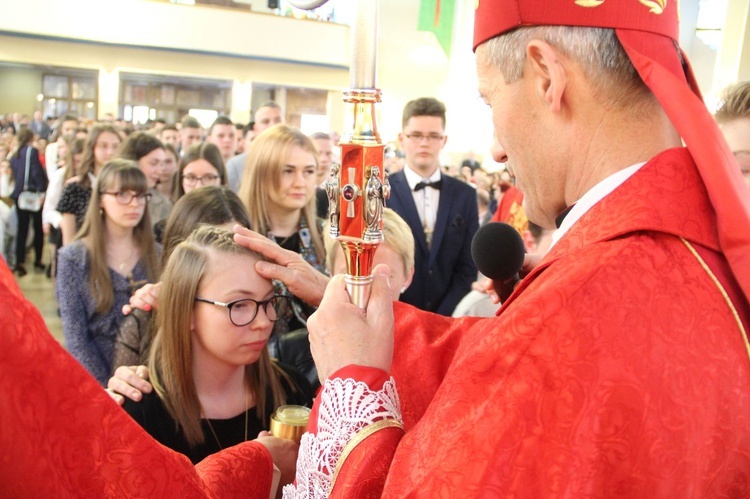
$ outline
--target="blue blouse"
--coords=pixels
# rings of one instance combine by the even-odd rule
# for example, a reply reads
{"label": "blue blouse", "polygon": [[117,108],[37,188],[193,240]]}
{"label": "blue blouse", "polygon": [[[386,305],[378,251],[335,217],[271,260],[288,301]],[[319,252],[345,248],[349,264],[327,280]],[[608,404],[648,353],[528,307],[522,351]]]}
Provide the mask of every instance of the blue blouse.
{"label": "blue blouse", "polygon": [[[124,305],[128,303],[133,291],[148,281],[146,268],[140,260],[135,266],[130,279],[110,269],[110,277],[114,290],[114,303],[111,309],[103,314],[96,313],[94,301],[89,281],[89,259],[88,252],[82,241],[77,241],[64,247],[59,251],[55,294],[59,305],[66,348],[89,372],[101,385],[105,386],[111,374],[115,340],[123,317],[121,310]],[[130,283],[136,283],[135,287]]]}

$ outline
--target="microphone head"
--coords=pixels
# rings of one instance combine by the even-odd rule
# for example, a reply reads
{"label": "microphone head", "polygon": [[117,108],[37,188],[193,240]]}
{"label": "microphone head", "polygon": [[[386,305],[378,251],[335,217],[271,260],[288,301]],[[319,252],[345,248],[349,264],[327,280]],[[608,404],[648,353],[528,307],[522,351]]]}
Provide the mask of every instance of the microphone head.
{"label": "microphone head", "polygon": [[495,222],[486,224],[477,231],[472,241],[471,249],[472,257],[479,271],[485,276],[497,281],[504,281],[516,276],[521,269],[524,261],[525,251],[523,241],[517,230],[508,224]]}

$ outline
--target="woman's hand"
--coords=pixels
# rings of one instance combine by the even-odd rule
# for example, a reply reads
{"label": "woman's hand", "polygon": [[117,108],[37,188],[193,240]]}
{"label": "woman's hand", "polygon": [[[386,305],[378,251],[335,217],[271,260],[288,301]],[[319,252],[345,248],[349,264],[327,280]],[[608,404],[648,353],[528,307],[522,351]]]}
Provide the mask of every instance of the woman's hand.
{"label": "woman's hand", "polygon": [[323,296],[329,278],[314,268],[297,253],[281,248],[278,244],[255,232],[237,225],[234,228],[234,238],[235,242],[264,256],[269,261],[260,261],[255,264],[256,271],[263,277],[269,279],[276,279],[284,283],[289,291],[294,295],[312,306],[318,306]]}
{"label": "woman's hand", "polygon": [[133,309],[140,309],[148,312],[154,309],[158,308],[158,297],[162,285],[160,281],[154,284],[148,283],[137,290],[135,292],[131,297],[129,303],[122,307],[122,313],[126,315],[130,314]]}
{"label": "woman's hand", "polygon": [[150,393],[152,390],[152,385],[147,381],[149,376],[148,367],[142,366],[121,366],[115,371],[114,376],[109,379],[106,391],[119,405],[123,404],[125,400],[124,396],[136,402],[140,402],[143,393]]}

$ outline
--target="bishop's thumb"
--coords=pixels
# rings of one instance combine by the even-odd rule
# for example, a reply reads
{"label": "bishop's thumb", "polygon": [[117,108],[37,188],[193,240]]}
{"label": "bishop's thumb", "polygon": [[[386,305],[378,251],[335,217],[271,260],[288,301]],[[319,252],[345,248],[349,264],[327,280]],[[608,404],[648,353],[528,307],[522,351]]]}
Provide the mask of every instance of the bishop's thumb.
{"label": "bishop's thumb", "polygon": [[390,268],[384,264],[380,264],[375,267],[373,271],[373,281],[371,295],[367,309],[369,314],[374,313],[379,315],[386,310],[392,309],[391,281],[390,277],[391,273]]}

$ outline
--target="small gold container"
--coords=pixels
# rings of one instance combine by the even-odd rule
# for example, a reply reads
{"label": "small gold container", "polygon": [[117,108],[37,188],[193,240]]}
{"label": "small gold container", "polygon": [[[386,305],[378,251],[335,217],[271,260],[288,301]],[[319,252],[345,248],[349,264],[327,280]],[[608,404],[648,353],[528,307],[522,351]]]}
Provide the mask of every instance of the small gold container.
{"label": "small gold container", "polygon": [[299,444],[302,436],[306,430],[311,410],[307,407],[296,405],[285,405],[280,407],[272,414],[270,422],[270,433],[279,438],[289,439]]}

